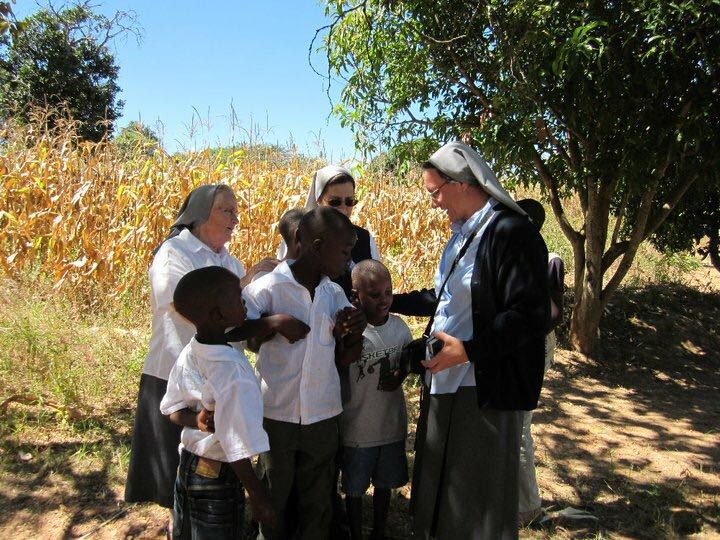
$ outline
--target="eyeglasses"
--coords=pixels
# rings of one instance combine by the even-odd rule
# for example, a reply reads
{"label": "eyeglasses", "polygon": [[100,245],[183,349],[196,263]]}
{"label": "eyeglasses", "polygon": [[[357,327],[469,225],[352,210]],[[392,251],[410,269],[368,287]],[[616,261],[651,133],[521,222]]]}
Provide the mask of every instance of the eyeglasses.
{"label": "eyeglasses", "polygon": [[338,207],[344,204],[344,205],[348,207],[352,207],[358,203],[357,199],[353,197],[347,197],[343,198],[337,197],[333,197],[335,198],[330,198],[326,200],[327,204],[332,207]]}
{"label": "eyeglasses", "polygon": [[433,199],[435,199],[439,194],[439,193],[444,186],[450,183],[451,182],[446,180],[445,182],[435,189],[431,191],[428,192],[428,195]]}

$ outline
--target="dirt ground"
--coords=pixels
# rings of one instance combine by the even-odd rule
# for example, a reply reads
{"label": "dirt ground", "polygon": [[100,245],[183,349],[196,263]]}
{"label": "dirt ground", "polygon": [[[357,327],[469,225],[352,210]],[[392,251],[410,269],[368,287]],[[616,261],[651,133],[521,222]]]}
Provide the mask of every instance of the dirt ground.
{"label": "dirt ground", "polygon": [[[621,289],[608,309],[601,330],[602,347],[596,358],[587,358],[561,348],[557,351],[555,366],[549,371],[534,422],[538,479],[544,507],[551,518],[542,528],[521,530],[521,538],[720,538],[720,323],[720,292],[709,269],[707,287],[702,272],[696,284],[660,284]],[[9,404],[0,427],[0,538],[162,538],[166,513],[150,505],[126,505],[121,502],[132,414],[130,402],[121,404],[98,417],[57,425],[47,420],[55,413],[42,405]],[[407,538],[409,485],[394,496],[389,534],[396,538]],[[575,521],[557,514],[569,507],[586,511],[593,517]],[[417,390],[407,391],[411,418],[417,407]]]}

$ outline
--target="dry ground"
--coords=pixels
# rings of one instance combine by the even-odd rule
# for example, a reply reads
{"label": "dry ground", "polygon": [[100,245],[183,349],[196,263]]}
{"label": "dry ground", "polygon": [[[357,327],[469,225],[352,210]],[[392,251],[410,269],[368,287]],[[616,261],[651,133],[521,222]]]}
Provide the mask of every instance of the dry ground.
{"label": "dry ground", "polygon": [[[720,538],[720,323],[720,287],[712,270],[705,268],[684,284],[668,283],[622,288],[609,308],[602,329],[602,349],[595,360],[560,349],[555,366],[548,374],[534,426],[539,483],[544,507],[552,514],[569,506],[587,511],[598,520],[573,521],[557,517],[543,528],[521,530],[522,538]],[[130,506],[120,503],[127,460],[133,396],[128,395],[112,406],[107,402],[80,420],[58,420],[55,411],[45,404],[9,403],[0,420],[0,538],[161,538],[166,514],[153,506]],[[407,538],[407,503],[408,487],[393,499],[390,534],[398,538]],[[416,409],[417,391],[408,389],[411,411]],[[6,389],[1,389],[0,398],[7,398]]]}

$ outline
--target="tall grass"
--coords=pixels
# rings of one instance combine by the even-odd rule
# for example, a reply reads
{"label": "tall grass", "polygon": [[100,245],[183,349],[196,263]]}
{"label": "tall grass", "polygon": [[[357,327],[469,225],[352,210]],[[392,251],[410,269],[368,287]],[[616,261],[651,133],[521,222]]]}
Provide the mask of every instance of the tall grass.
{"label": "tall grass", "polygon": [[[149,155],[146,147],[128,155],[106,140],[99,143],[78,142],[73,122],[56,115],[53,128],[48,128],[47,112],[38,112],[34,121],[24,126],[9,124],[0,135],[6,142],[0,150],[0,227],[4,231],[0,243],[0,262],[7,273],[16,276],[33,272],[51,277],[56,287],[91,306],[104,303],[106,297],[138,296],[146,285],[146,273],[154,249],[165,236],[185,195],[199,184],[226,183],[234,189],[240,206],[239,226],[229,248],[246,266],[274,253],[279,241],[274,225],[287,208],[302,206],[314,170],[320,164],[297,156],[280,161],[270,148],[263,154],[253,154],[246,148],[223,152],[207,151],[170,156],[159,148]],[[372,230],[400,289],[428,283],[447,232],[442,215],[431,210],[419,188],[400,186],[384,177],[362,178],[359,187],[361,200],[355,212],[355,222]]]}

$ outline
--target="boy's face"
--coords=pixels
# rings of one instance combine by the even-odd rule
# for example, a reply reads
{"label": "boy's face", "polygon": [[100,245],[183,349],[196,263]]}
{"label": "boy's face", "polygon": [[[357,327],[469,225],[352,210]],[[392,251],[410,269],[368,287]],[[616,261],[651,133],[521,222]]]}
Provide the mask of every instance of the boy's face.
{"label": "boy's face", "polygon": [[326,275],[332,280],[342,275],[346,270],[351,259],[351,252],[357,239],[354,230],[345,229],[337,232],[328,232],[323,239],[319,242],[318,253],[320,260],[321,272]]}
{"label": "boy's face", "polygon": [[242,296],[242,289],[238,281],[236,286],[229,286],[223,299],[220,309],[224,319],[228,327],[241,327],[245,320],[247,311]]}
{"label": "boy's face", "polygon": [[375,326],[382,324],[387,320],[393,297],[392,288],[392,284],[390,276],[386,274],[371,274],[362,277],[353,284],[361,306],[366,316],[369,323]]}

